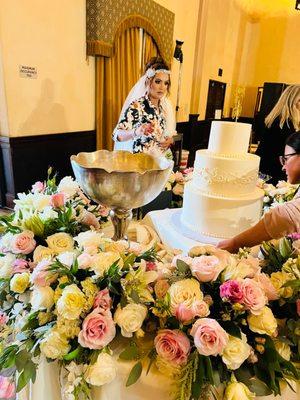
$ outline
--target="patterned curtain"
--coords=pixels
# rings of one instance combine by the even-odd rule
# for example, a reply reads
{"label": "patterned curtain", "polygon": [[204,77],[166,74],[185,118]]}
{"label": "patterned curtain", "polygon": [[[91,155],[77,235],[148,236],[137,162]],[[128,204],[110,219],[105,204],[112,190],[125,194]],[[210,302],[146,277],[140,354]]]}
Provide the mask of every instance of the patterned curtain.
{"label": "patterned curtain", "polygon": [[101,56],[97,57],[96,68],[96,107],[97,129],[97,148],[112,150],[113,146],[112,133],[118,120],[120,111],[129,91],[139,78],[140,68],[140,39],[139,28],[131,28],[126,30],[120,35],[115,43],[115,51],[113,56],[109,58]]}

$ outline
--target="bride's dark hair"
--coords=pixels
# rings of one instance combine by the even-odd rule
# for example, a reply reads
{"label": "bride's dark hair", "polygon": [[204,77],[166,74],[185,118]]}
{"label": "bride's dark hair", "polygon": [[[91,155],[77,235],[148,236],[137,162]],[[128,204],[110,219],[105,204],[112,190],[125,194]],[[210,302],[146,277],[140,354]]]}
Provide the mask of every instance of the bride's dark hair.
{"label": "bride's dark hair", "polygon": [[[166,62],[160,57],[158,55],[157,57],[153,57],[147,62],[145,66],[144,73],[150,68],[151,68],[156,71],[157,70],[165,70],[170,71],[170,69]],[[170,88],[171,84],[170,75],[169,77],[169,82],[167,90],[167,93],[170,94]],[[149,78],[151,82],[154,77],[153,78]]]}

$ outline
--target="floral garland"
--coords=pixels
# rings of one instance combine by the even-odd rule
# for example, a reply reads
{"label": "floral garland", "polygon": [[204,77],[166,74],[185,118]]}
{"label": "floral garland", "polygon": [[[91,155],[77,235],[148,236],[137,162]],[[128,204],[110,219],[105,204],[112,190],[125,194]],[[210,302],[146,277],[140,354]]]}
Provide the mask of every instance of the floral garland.
{"label": "floral garland", "polygon": [[260,179],[257,185],[265,192],[263,200],[263,211],[264,213],[275,207],[293,199],[294,196],[300,185],[291,184],[285,181],[279,181],[276,186],[267,183]]}
{"label": "floral garland", "polygon": [[112,381],[117,376],[117,364],[111,345],[122,337],[125,343],[119,359],[134,362],[126,386],[133,385],[139,378],[148,359],[148,369],[153,368],[174,379],[172,395],[175,400],[188,400],[206,397],[223,383],[225,387],[224,396],[226,400],[252,399],[255,395],[280,394],[280,380],[300,379],[297,368],[299,337],[299,287],[300,265],[297,240],[290,238],[279,241],[277,245],[264,243],[262,247],[263,261],[253,257],[245,249],[234,255],[211,246],[202,246],[191,249],[187,257],[170,252],[160,257],[161,246],[146,247],[134,242],[115,242],[102,236],[93,217],[87,224],[84,217],[90,205],[78,186],[71,178],[64,178],[57,187],[54,180],[49,178],[47,184],[36,184],[28,195],[19,195],[14,215],[1,218],[3,235],[0,241],[0,316],[2,347],[0,355],[0,370],[11,371],[11,376],[3,375],[0,379],[0,397],[8,398],[35,379],[41,356],[50,361],[59,361],[67,382],[63,389],[68,399],[90,398],[91,386],[100,386]]}

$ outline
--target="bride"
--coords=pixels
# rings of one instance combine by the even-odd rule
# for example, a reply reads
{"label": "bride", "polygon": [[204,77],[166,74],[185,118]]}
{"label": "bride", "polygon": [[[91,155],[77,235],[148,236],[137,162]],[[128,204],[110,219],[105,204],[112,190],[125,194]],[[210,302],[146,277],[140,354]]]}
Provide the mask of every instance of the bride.
{"label": "bride", "polygon": [[175,119],[171,103],[167,98],[170,87],[170,71],[168,67],[161,58],[152,58],[146,65],[144,74],[135,85],[130,92],[126,99],[121,112],[118,123],[113,133],[113,138],[115,142],[114,150],[127,150],[136,153],[143,152],[150,153],[154,155],[163,154],[167,156],[171,155],[170,147],[173,142],[172,136],[175,134]]}

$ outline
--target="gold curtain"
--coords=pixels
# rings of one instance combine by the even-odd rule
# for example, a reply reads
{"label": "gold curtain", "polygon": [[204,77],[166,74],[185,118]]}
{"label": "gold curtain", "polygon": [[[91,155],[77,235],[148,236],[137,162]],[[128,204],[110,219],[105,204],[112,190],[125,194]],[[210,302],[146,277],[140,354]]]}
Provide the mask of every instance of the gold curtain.
{"label": "gold curtain", "polygon": [[96,66],[96,107],[97,129],[97,149],[105,149],[112,150],[113,146],[112,133],[117,122],[123,104],[130,90],[139,78],[140,61],[139,57],[140,43],[140,39],[139,28],[130,28],[121,34],[115,43],[115,51],[113,57],[109,58],[105,57],[97,57]]}
{"label": "gold curtain", "polygon": [[150,35],[145,31],[144,30],[143,39],[143,44],[142,61],[141,66],[142,70],[141,72],[143,73],[146,63],[153,57],[155,57],[159,55],[159,51],[157,46],[154,40],[151,35]]}

